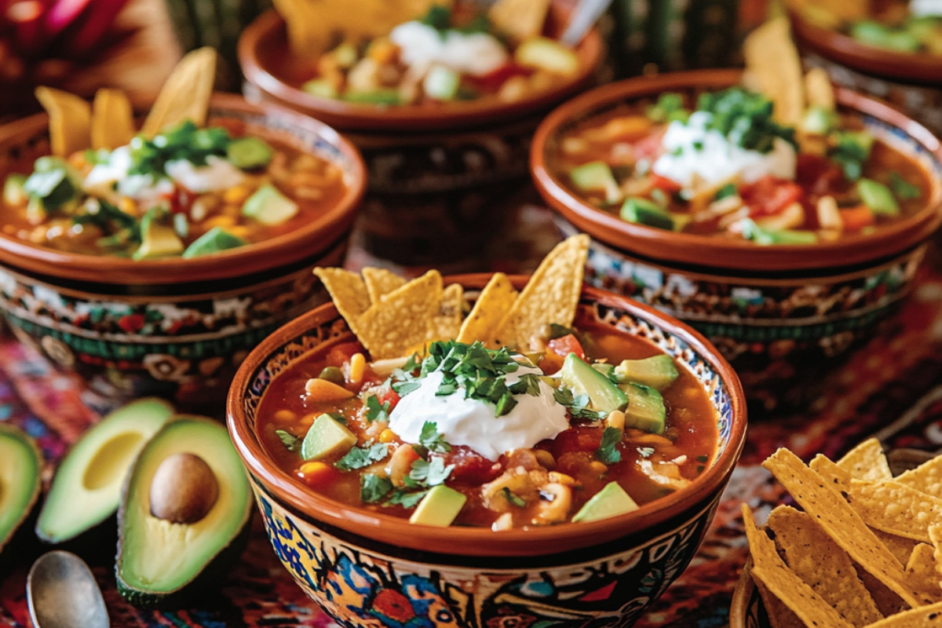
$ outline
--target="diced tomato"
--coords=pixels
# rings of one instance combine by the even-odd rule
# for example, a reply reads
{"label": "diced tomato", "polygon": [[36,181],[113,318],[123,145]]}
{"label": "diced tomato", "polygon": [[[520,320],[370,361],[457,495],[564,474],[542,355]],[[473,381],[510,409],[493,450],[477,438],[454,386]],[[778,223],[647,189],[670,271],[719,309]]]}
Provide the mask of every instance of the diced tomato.
{"label": "diced tomato", "polygon": [[559,356],[565,357],[570,353],[574,353],[583,360],[585,358],[585,354],[580,342],[573,333],[568,335],[553,339],[548,342],[548,347],[551,351]]}
{"label": "diced tomato", "polygon": [[515,76],[525,75],[529,73],[527,69],[512,63],[508,63],[482,76],[468,76],[469,82],[484,91],[497,91],[505,81]]}
{"label": "diced tomato", "polygon": [[384,391],[377,395],[377,401],[381,404],[389,403],[389,411],[391,412],[396,406],[400,400],[400,395],[390,387],[388,389],[384,387]]}
{"label": "diced tomato", "polygon": [[445,465],[455,465],[449,479],[449,483],[468,485],[478,485],[489,482],[499,476],[502,471],[501,465],[485,458],[465,446],[452,446],[450,451],[442,455]]}
{"label": "diced tomato", "polygon": [[654,187],[658,188],[667,193],[672,194],[678,192],[682,189],[681,185],[670,179],[657,174],[651,173],[650,179]]}
{"label": "diced tomato", "polygon": [[561,433],[553,440],[551,447],[551,451],[557,459],[564,454],[568,452],[583,451],[593,452],[599,448],[604,430],[594,426],[576,426]]}
{"label": "diced tomato", "polygon": [[857,231],[875,223],[875,218],[870,208],[865,205],[860,205],[852,208],[842,209],[839,210],[845,231]]}
{"label": "diced tomato", "polygon": [[565,356],[558,355],[554,352],[550,351],[544,354],[538,365],[544,374],[551,375],[557,373],[562,367]]}
{"label": "diced tomato", "polygon": [[832,161],[822,156],[807,154],[799,154],[797,160],[796,181],[815,202],[819,197],[843,188],[846,182],[843,170]]}
{"label": "diced tomato", "polygon": [[635,157],[639,160],[643,159],[647,159],[652,161],[659,156],[663,152],[662,142],[666,129],[662,129],[653,133],[633,144]]}
{"label": "diced tomato", "polygon": [[342,343],[335,346],[329,351],[326,357],[326,365],[338,367],[349,361],[354,354],[365,351],[359,342],[350,342],[348,343]]}
{"label": "diced tomato", "polygon": [[743,186],[740,190],[740,194],[745,204],[749,207],[751,216],[767,216],[777,214],[793,203],[803,201],[803,189],[795,183],[790,181],[769,176],[764,177],[753,183]]}
{"label": "diced tomato", "polygon": [[323,488],[329,486],[338,480],[341,472],[336,469],[331,465],[321,462],[306,462],[300,466],[297,472],[298,476],[309,486],[313,488]]}

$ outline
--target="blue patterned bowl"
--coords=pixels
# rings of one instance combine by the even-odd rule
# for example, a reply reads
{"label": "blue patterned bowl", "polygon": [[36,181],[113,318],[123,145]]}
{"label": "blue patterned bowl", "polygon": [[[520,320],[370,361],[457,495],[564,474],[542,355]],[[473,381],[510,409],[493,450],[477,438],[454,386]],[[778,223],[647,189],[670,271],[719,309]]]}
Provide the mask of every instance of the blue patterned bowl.
{"label": "blue patterned bowl", "polygon": [[[210,107],[209,121],[243,121],[250,131],[325,158],[342,166],[348,189],[341,202],[304,228],[268,241],[206,257],[136,261],[113,257],[70,254],[38,247],[0,233],[0,311],[18,339],[37,348],[61,368],[79,374],[107,405],[154,393],[175,400],[179,405],[217,413],[238,365],[255,345],[284,323],[328,299],[312,274],[313,266],[341,265],[353,219],[365,186],[364,166],[357,150],[332,129],[316,121],[278,107],[250,105],[238,96],[215,94]],[[48,117],[42,114],[0,127],[0,178],[14,162],[49,154]]]}
{"label": "blue patterned bowl", "polygon": [[[630,514],[596,522],[500,532],[477,528],[439,528],[409,524],[406,520],[360,510],[318,495],[276,465],[262,449],[255,432],[257,408],[272,381],[305,354],[353,338],[333,305],[323,305],[280,329],[251,353],[236,375],[227,403],[229,431],[246,467],[269,536],[278,557],[304,591],[345,627],[431,628],[558,628],[631,626],[683,571],[698,549],[743,446],[746,424],[744,399],[738,379],[717,351],[695,332],[655,310],[602,290],[585,288],[580,306],[586,315],[623,334],[643,338],[688,366],[713,403],[719,436],[717,454],[710,468],[688,487]],[[488,275],[451,277],[473,293],[485,285]],[[517,277],[515,281],[520,288],[527,278]]]}

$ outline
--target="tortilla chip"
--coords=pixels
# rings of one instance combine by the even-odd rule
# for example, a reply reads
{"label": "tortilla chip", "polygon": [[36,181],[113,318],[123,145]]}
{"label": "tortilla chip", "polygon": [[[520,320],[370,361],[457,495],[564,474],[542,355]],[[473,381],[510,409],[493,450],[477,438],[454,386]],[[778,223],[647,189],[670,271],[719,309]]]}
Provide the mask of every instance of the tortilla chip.
{"label": "tortilla chip", "polygon": [[520,41],[541,35],[551,0],[499,0],[493,4],[488,12],[488,17],[498,31],[508,35],[513,39]]}
{"label": "tortilla chip", "polygon": [[189,119],[198,126],[203,126],[206,121],[210,98],[213,90],[217,57],[216,51],[210,47],[203,47],[185,55],[165,82],[145,122],[141,131],[146,137],[152,137],[167,128],[176,126]]}
{"label": "tortilla chip", "polygon": [[359,340],[371,353],[372,359],[377,360],[402,356],[411,348],[425,341],[428,331],[428,323],[431,317],[437,313],[441,304],[443,291],[441,275],[433,270],[386,295],[378,302],[371,305],[367,311],[360,317],[356,332]]}
{"label": "tortilla chip", "polygon": [[388,270],[379,268],[371,268],[367,267],[361,271],[371,303],[376,303],[383,296],[405,285],[406,280]]}
{"label": "tortilla chip", "polygon": [[359,338],[360,334],[359,319],[369,308],[371,304],[366,286],[362,278],[358,275],[340,268],[324,268],[316,267],[313,272],[321,281],[329,293],[337,310],[346,321],[349,327]]}
{"label": "tortilla chip", "polygon": [[512,345],[524,351],[529,347],[531,338],[539,335],[546,324],[554,323],[571,328],[581,293],[585,265],[588,253],[589,236],[584,234],[571,237],[558,245],[546,256],[517,299],[505,319],[501,322],[497,336],[497,345]]}
{"label": "tortilla chip", "polygon": [[880,443],[877,439],[871,438],[859,444],[837,462],[837,466],[845,470],[855,479],[878,481],[892,479],[892,474]]}
{"label": "tortilla chip", "polygon": [[116,89],[101,88],[96,93],[94,101],[90,135],[92,148],[109,150],[129,144],[135,134],[135,127],[132,106],[127,96],[122,90]]}
{"label": "tortilla chip", "polygon": [[462,324],[457,340],[463,343],[472,343],[477,340],[494,349],[495,339],[500,323],[510,311],[516,301],[518,294],[508,277],[502,273],[495,273],[485,287],[468,316]]}
{"label": "tortilla chip", "polygon": [[775,533],[775,543],[784,553],[785,562],[796,574],[838,612],[843,618],[854,626],[861,627],[883,618],[870,594],[859,578],[848,555],[816,525],[809,515],[786,506],[779,506],[770,513],[767,526]]}
{"label": "tortilla chip", "polygon": [[905,610],[907,610],[911,607],[903,601],[899,596],[888,588],[862,567],[855,562],[855,568],[859,577],[876,603],[878,609],[885,618]]}
{"label": "tortilla chip", "polygon": [[942,626],[942,603],[937,603],[893,615],[873,624],[869,628],[937,628]]}
{"label": "tortilla chip", "polygon": [[926,594],[937,602],[942,600],[942,587],[940,587],[940,577],[936,568],[935,549],[931,544],[920,543],[914,549],[906,566],[905,572],[910,586]]}
{"label": "tortilla chip", "polygon": [[451,284],[442,291],[442,300],[438,311],[431,319],[428,324],[428,331],[427,340],[431,341],[440,340],[451,340],[457,338],[461,328],[463,312],[463,287],[458,284]]}
{"label": "tortilla chip", "polygon": [[938,573],[942,576],[942,524],[937,524],[930,527],[929,531],[930,539],[935,551],[934,554],[937,566],[936,568]]}
{"label": "tortilla chip", "polygon": [[850,503],[853,508],[869,526],[892,534],[925,542],[930,542],[929,527],[934,523],[942,521],[942,500],[916,490],[911,487],[892,480],[880,482],[868,482],[854,479],[851,483],[849,494]]}
{"label": "tortilla chip", "polygon": [[810,463],[810,467],[824,479],[829,485],[840,493],[846,493],[849,489],[849,485],[852,478],[850,474],[828,458],[822,454],[818,454]]}
{"label": "tortilla chip", "polygon": [[49,132],[52,155],[67,157],[77,151],[87,149],[90,145],[91,113],[91,107],[86,101],[79,97],[64,91],[47,87],[41,86],[36,88],[35,95],[49,116]]}
{"label": "tortilla chip", "polygon": [[761,596],[768,618],[772,628],[805,628],[806,624],[780,600],[768,590],[762,582],[753,578],[754,583]]}
{"label": "tortilla chip", "polygon": [[913,539],[903,537],[870,527],[875,535],[899,561],[903,565],[907,564],[911,556],[914,549],[919,542]]}
{"label": "tortilla chip", "polygon": [[746,39],[743,45],[743,49],[749,81],[774,103],[773,117],[777,122],[789,126],[797,126],[803,116],[805,104],[803,73],[798,51],[791,39],[788,18],[780,17],[769,21],[753,31]]}
{"label": "tortilla chip", "polygon": [[820,107],[830,111],[834,111],[836,107],[836,99],[833,86],[829,76],[826,71],[820,68],[813,68],[804,76],[805,91],[808,105]]}
{"label": "tortilla chip", "polygon": [[937,498],[942,498],[942,456],[938,456],[929,460],[918,467],[902,474],[895,478],[895,481]]}
{"label": "tortilla chip", "polygon": [[762,464],[789,492],[795,500],[848,555],[910,605],[915,607],[922,603],[919,595],[904,584],[903,566],[875,536],[866,525],[860,515],[793,453],[785,449],[780,449]]}
{"label": "tortilla chip", "polygon": [[824,628],[843,628],[851,626],[833,608],[807,584],[786,566],[776,551],[774,543],[765,532],[757,528],[748,505],[743,504],[742,509],[745,529],[754,565],[752,571],[753,577],[767,587],[768,591],[777,597],[803,621],[809,626]]}

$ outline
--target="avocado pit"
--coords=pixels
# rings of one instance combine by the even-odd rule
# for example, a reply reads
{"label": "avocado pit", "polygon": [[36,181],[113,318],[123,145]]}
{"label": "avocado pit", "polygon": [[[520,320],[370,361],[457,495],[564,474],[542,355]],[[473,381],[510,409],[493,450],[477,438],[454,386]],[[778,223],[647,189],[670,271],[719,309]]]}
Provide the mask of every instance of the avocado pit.
{"label": "avocado pit", "polygon": [[178,453],[168,457],[162,461],[152,479],[150,490],[150,511],[153,516],[172,523],[191,524],[198,522],[207,515],[217,501],[219,490],[217,478],[207,463],[197,455],[190,453]]}

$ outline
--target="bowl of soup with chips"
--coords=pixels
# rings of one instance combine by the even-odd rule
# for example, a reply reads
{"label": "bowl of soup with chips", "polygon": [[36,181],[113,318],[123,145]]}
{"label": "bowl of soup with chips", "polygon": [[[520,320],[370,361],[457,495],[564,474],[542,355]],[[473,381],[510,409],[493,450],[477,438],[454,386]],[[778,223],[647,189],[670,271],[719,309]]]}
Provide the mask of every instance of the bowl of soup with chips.
{"label": "bowl of soup with chips", "polygon": [[587,232],[594,238],[589,257],[588,283],[640,299],[694,326],[718,346],[736,368],[751,400],[763,411],[800,407],[814,399],[836,359],[857,341],[867,338],[908,293],[929,239],[940,223],[942,148],[931,132],[884,103],[823,83],[825,98],[814,104],[797,101],[795,125],[778,121],[773,108],[790,104],[741,87],[742,73],[727,70],[671,74],[608,85],[571,101],[546,118],[534,141],[530,162],[538,189],[557,214],[564,233]]}
{"label": "bowl of soup with chips", "polygon": [[[347,238],[364,184],[363,164],[356,149],[329,127],[279,107],[252,105],[233,95],[211,94],[213,52],[203,50],[185,58],[140,127],[122,93],[102,90],[92,105],[68,93],[49,90],[39,92],[49,112],[0,127],[0,180],[4,181],[3,220],[0,229],[0,308],[14,334],[65,369],[77,373],[109,402],[144,394],[162,394],[185,405],[218,403],[242,357],[273,329],[326,298],[309,273],[316,264],[342,264]],[[205,83],[190,84],[198,73],[211,77]]]}
{"label": "bowl of soup with chips", "polygon": [[245,464],[275,552],[304,591],[341,623],[411,621],[434,626],[477,626],[548,621],[571,627],[595,621],[631,625],[683,570],[698,548],[743,444],[746,417],[740,384],[722,357],[696,332],[652,309],[620,296],[581,285],[588,239],[579,235],[556,248],[532,277],[470,275],[442,278],[435,270],[409,283],[385,271],[365,268],[363,277],[337,269],[317,270],[335,300],[281,328],[246,358],[227,399],[230,433]]}
{"label": "bowl of soup with chips", "polygon": [[[362,151],[369,171],[368,192],[358,233],[361,247],[374,256],[408,266],[434,267],[447,272],[478,270],[478,254],[495,227],[503,223],[513,207],[507,200],[520,190],[527,177],[526,159],[532,134],[545,112],[588,85],[602,58],[603,40],[594,28],[573,48],[559,43],[574,3],[567,0],[502,0],[487,11],[474,2],[367,3],[350,13],[341,1],[318,3],[318,19],[306,19],[304,9],[314,4],[301,0],[275,4],[278,9],[259,17],[242,35],[239,49],[248,98],[275,102],[320,119],[347,133]],[[329,12],[329,5],[340,4],[339,16]]]}

